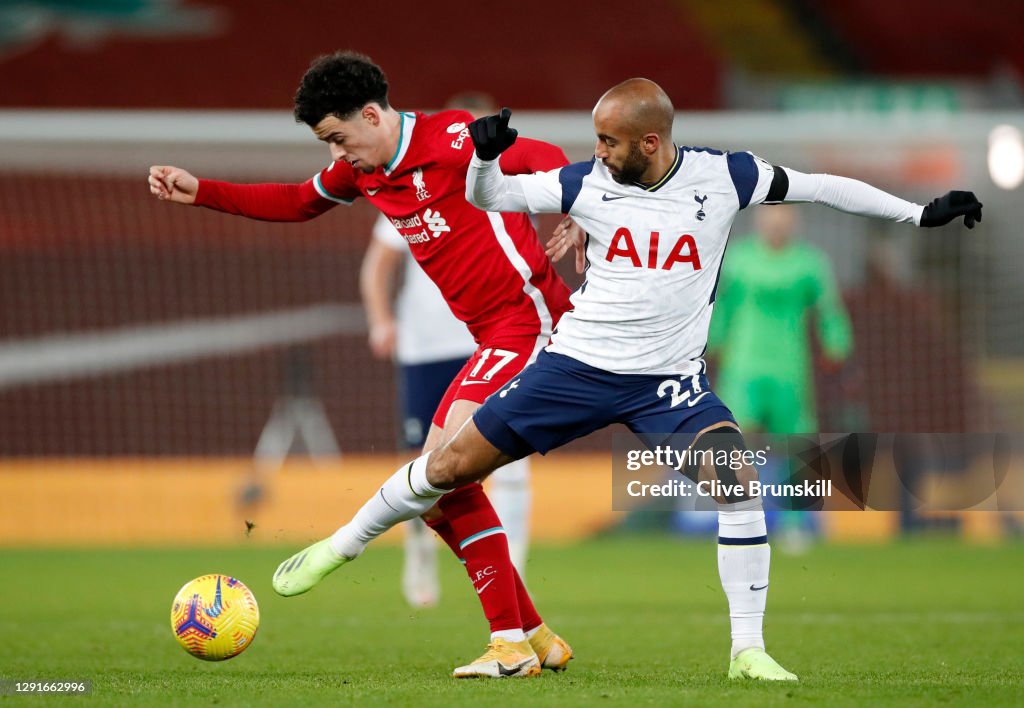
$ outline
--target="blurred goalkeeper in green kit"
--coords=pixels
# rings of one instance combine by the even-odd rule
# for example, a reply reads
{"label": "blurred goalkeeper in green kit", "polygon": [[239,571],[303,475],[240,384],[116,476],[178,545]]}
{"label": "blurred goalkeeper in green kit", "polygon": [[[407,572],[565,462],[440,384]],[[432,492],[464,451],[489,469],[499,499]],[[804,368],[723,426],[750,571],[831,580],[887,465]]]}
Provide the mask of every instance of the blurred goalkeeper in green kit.
{"label": "blurred goalkeeper in green kit", "polygon": [[[732,243],[726,254],[709,333],[709,350],[720,359],[716,388],[722,400],[727,401],[743,431],[783,435],[818,432],[818,422],[815,409],[814,370],[810,325],[814,325],[824,360],[818,364],[835,371],[849,355],[852,345],[851,326],[825,253],[794,236],[798,217],[793,207],[777,206],[756,212],[756,235]],[[803,518],[799,512],[784,512],[779,518],[780,538],[794,550],[800,550],[808,541]]]}

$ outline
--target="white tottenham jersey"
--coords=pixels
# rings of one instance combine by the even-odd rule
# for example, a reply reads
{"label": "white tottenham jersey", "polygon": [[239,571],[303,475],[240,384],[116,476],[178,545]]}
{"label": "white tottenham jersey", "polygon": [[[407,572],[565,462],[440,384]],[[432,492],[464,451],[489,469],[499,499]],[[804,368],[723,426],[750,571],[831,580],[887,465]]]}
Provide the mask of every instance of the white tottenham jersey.
{"label": "white tottenham jersey", "polygon": [[[730,230],[740,209],[766,201],[776,172],[771,165],[748,152],[726,153],[712,149],[679,147],[673,166],[657,184],[647,187],[616,182],[600,160],[570,165],[558,170],[531,175],[502,176],[495,165],[473,158],[466,195],[480,208],[568,213],[586,232],[587,280],[570,298],[574,309],[563,315],[547,349],[612,373],[691,375],[704,371],[703,356],[721,267]],[[773,200],[822,202],[847,211],[914,223],[922,208],[855,181],[824,175],[807,175],[786,169],[791,181],[789,192],[771,196]]]}
{"label": "white tottenham jersey", "polygon": [[396,360],[403,365],[421,364],[460,358],[467,358],[476,350],[476,345],[465,324],[455,317],[438,288],[412,257],[406,241],[386,217],[380,214],[373,228],[373,238],[389,248],[403,253],[403,282],[397,296],[396,309]]}

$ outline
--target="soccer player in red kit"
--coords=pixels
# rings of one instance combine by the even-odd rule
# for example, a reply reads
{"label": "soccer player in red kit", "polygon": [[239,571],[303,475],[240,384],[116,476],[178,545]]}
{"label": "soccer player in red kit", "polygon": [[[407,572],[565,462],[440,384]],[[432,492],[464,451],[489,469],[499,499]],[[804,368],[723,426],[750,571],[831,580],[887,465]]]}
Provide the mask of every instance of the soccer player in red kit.
{"label": "soccer player in red kit", "polygon": [[[424,447],[425,452],[447,442],[490,394],[506,384],[545,347],[561,314],[569,308],[569,292],[549,262],[527,215],[482,212],[465,201],[466,172],[474,149],[467,127],[473,117],[466,111],[444,111],[433,115],[396,111],[388,102],[388,83],[381,69],[364,55],[344,51],[317,59],[305,74],[295,97],[295,116],[330,147],[332,163],[305,183],[243,185],[200,179],[175,166],[150,167],[149,188],[157,198],[270,221],[304,221],[363,195],[388,218],[409,244],[413,256],[439,288],[455,315],[466,324],[479,346],[449,388],[436,413]],[[510,560],[502,525],[478,483],[444,496],[424,518],[464,563],[491,626],[491,642],[485,655],[453,672],[456,677],[534,676],[543,668],[563,670],[573,654],[569,646],[543,623]],[[338,564],[340,554],[329,537],[282,563],[273,577],[274,590],[287,597],[305,592]],[[562,149],[539,141],[521,139],[501,156],[502,171],[515,174],[548,171],[568,164]]]}

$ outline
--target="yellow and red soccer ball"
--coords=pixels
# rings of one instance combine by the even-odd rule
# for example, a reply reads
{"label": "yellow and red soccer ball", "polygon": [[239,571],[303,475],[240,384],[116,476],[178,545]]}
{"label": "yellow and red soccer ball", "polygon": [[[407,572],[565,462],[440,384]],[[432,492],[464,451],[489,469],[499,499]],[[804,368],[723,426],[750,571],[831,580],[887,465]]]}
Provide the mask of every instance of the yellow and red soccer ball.
{"label": "yellow and red soccer ball", "polygon": [[170,618],[172,631],[180,645],[192,655],[203,660],[218,661],[236,656],[250,645],[256,633],[259,623],[259,608],[253,593],[241,581],[226,575],[213,574],[201,576],[190,581],[183,586],[173,601]]}

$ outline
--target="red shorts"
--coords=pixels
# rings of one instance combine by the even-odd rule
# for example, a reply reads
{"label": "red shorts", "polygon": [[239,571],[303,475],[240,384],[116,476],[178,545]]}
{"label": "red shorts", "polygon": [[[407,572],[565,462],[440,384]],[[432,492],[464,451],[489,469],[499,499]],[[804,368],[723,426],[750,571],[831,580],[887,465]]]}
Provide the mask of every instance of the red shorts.
{"label": "red shorts", "polygon": [[481,403],[491,394],[501,388],[533,361],[549,340],[535,335],[503,338],[496,338],[481,345],[474,353],[450,384],[433,417],[432,423],[443,428],[449,409],[455,400],[465,400]]}

